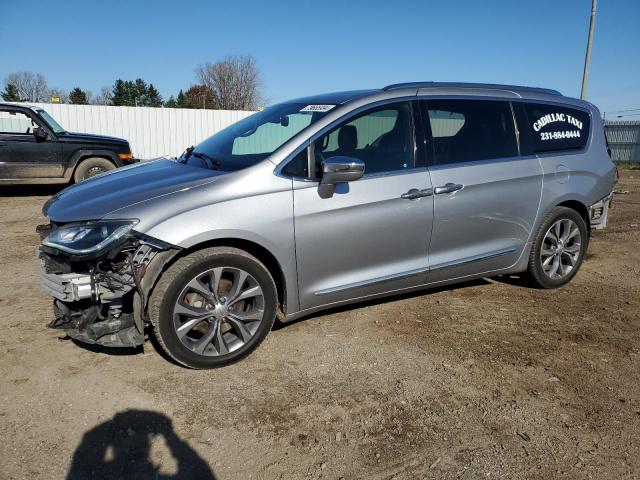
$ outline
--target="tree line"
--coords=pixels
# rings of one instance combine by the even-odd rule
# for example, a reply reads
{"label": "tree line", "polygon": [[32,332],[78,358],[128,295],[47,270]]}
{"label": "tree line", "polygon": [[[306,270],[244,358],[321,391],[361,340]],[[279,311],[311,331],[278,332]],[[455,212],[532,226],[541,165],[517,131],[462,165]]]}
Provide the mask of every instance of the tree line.
{"label": "tree line", "polygon": [[117,79],[111,87],[103,87],[99,93],[95,95],[88,90],[77,87],[68,92],[59,88],[50,88],[42,74],[30,72],[18,72],[8,75],[4,80],[4,90],[1,95],[4,101],[49,103],[50,102],[89,105],[137,106],[179,108],[194,108],[236,110],[257,110],[264,100],[262,95],[260,74],[254,58],[249,55],[234,55],[225,57],[221,60],[199,66],[195,69],[196,83],[165,100],[152,83],[148,83],[141,78],[130,80]]}

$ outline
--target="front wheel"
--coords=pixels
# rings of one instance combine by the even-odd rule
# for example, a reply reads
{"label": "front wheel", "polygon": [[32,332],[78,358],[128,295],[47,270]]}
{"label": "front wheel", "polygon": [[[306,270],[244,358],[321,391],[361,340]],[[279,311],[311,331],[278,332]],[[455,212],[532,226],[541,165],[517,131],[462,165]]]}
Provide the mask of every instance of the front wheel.
{"label": "front wheel", "polygon": [[258,259],[239,249],[224,247],[215,247],[199,251],[180,259],[163,274],[150,299],[149,314],[155,335],[161,347],[176,361],[188,367],[197,369],[216,368],[236,362],[255,350],[271,329],[275,319],[277,303],[277,291],[270,273]]}
{"label": "front wheel", "polygon": [[585,255],[588,244],[588,232],[586,222],[580,214],[572,209],[564,207],[555,207],[549,214],[541,225],[537,234],[530,254],[529,265],[529,274],[537,285],[543,288],[557,288],[567,283],[575,276],[581,265]]}
{"label": "front wheel", "polygon": [[77,183],[92,177],[114,169],[117,167],[112,162],[104,158],[93,157],[82,160],[78,165],[74,173],[74,182]]}

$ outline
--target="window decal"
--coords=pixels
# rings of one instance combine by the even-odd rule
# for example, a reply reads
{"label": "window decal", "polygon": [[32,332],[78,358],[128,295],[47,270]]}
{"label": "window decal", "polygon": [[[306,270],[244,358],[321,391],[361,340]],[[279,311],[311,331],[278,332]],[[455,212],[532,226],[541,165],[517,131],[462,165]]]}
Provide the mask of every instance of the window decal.
{"label": "window decal", "polygon": [[[539,118],[533,125],[533,130],[540,133],[540,141],[557,140],[572,138],[580,138],[583,124],[580,120],[568,114],[562,113],[550,113]],[[552,132],[540,132],[547,125],[557,122],[563,122],[567,124],[566,126],[567,130],[556,129]],[[575,126],[578,130],[571,128]]]}
{"label": "window decal", "polygon": [[584,147],[589,133],[590,125],[588,113],[568,107],[539,104],[527,104],[526,107],[533,132],[534,148],[536,152],[556,150],[566,150]]}
{"label": "window decal", "polygon": [[300,112],[327,112],[336,106],[334,105],[307,105],[307,106],[300,110]]}

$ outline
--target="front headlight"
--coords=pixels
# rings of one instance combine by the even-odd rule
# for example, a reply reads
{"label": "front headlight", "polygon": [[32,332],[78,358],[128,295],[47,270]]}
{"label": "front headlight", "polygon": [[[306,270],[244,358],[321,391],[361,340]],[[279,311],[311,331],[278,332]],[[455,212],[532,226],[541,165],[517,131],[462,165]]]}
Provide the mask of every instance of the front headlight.
{"label": "front headlight", "polygon": [[119,239],[129,232],[138,222],[138,220],[114,220],[112,221],[105,221],[89,222],[81,224],[72,224],[61,227],[53,231],[43,240],[42,244],[50,247],[74,254],[88,254],[95,253],[100,251],[113,242]]}

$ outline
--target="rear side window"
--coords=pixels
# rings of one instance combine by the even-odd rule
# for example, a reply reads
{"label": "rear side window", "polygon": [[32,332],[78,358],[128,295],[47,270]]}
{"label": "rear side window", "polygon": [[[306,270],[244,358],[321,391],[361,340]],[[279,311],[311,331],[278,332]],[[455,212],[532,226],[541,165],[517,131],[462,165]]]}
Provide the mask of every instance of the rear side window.
{"label": "rear side window", "polygon": [[435,163],[439,165],[518,156],[518,150],[512,111],[508,102],[481,101],[469,100],[428,100],[427,105],[429,121],[432,135]]}
{"label": "rear side window", "polygon": [[563,106],[545,104],[527,103],[524,106],[528,119],[528,125],[520,126],[521,130],[527,129],[533,140],[533,148],[535,152],[559,151],[584,148],[588,139],[590,128],[590,115],[584,111]]}

